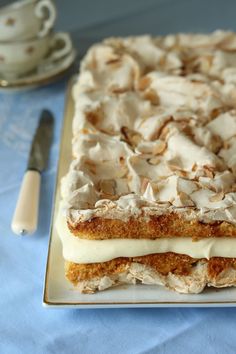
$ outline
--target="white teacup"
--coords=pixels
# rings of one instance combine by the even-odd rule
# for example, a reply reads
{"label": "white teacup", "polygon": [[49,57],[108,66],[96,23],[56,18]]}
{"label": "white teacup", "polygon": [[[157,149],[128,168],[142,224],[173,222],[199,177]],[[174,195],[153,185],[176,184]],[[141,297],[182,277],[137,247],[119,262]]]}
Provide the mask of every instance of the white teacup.
{"label": "white teacup", "polygon": [[23,0],[6,6],[0,9],[0,42],[14,41],[27,39],[35,37],[42,37],[48,34],[52,28],[56,18],[56,10],[55,6],[51,0]]}
{"label": "white teacup", "polygon": [[0,43],[0,76],[6,78],[15,78],[24,75],[33,70],[45,59],[47,63],[52,61],[58,60],[71,52],[73,48],[72,42],[70,36],[66,33],[60,32],[55,34],[51,33],[46,36],[26,41],[13,42],[7,43]]}

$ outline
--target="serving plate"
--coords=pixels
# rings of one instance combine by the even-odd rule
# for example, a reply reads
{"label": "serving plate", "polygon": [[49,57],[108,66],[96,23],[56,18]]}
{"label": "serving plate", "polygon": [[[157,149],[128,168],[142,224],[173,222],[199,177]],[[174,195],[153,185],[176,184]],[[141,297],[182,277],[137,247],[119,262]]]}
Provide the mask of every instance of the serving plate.
{"label": "serving plate", "polygon": [[62,250],[61,243],[56,231],[55,224],[60,198],[60,178],[67,173],[71,156],[72,118],[73,120],[74,106],[71,91],[75,78],[72,78],[69,83],[67,93],[63,127],[61,141],[58,168],[55,191],[55,196],[53,206],[51,228],[48,252],[43,299],[43,305],[50,307],[89,308],[107,308],[142,307],[213,307],[236,306],[236,288],[226,288],[218,289],[212,288],[206,289],[202,294],[179,294],[175,292],[167,290],[163,287],[159,286],[139,285],[123,285],[93,294],[80,294],[66,279],[64,273],[64,261],[62,255]]}

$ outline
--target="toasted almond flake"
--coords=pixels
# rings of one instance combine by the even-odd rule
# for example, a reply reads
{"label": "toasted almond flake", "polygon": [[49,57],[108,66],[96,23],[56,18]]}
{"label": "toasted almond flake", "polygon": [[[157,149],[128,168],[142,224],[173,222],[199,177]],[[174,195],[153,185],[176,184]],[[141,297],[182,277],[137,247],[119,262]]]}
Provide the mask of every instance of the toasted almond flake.
{"label": "toasted almond flake", "polygon": [[166,138],[170,131],[169,127],[166,125],[172,120],[171,118],[169,122],[168,120],[165,125],[161,130],[159,136],[159,138],[163,140],[166,139]]}
{"label": "toasted almond flake", "polygon": [[178,193],[180,200],[184,206],[193,206],[195,205],[191,198],[184,192],[181,191]]}
{"label": "toasted almond flake", "polygon": [[132,145],[136,145],[135,146],[139,144],[142,138],[141,139],[141,135],[137,134],[134,134],[131,138]]}
{"label": "toasted almond flake", "polygon": [[119,57],[121,56],[115,55],[113,57],[106,61],[106,65],[112,65],[116,64],[115,65],[119,64],[120,65],[122,61],[121,59],[123,58]]}
{"label": "toasted almond flake", "polygon": [[218,153],[222,146],[222,138],[221,140],[220,136],[216,135],[212,135],[212,139],[209,142],[207,148],[208,146],[208,149],[216,154]]}
{"label": "toasted almond flake", "polygon": [[128,91],[128,88],[122,87],[118,87],[113,85],[113,86],[110,87],[110,91],[115,94],[120,94],[124,93]]}
{"label": "toasted almond flake", "polygon": [[95,290],[91,288],[88,287],[82,288],[82,284],[80,287],[80,290],[79,291],[83,294],[94,294],[95,292]]}
{"label": "toasted almond flake", "polygon": [[213,202],[217,202],[222,200],[223,198],[224,200],[224,192],[222,191],[218,193],[217,193],[209,198],[210,201]]}
{"label": "toasted almond flake", "polygon": [[159,105],[160,101],[158,96],[155,90],[151,89],[149,89],[149,90],[145,92],[144,97],[145,99],[149,101],[154,105]]}
{"label": "toasted almond flake", "polygon": [[210,115],[212,119],[216,118],[216,117],[222,113],[223,113],[223,111],[221,107],[220,108],[216,108],[212,110]]}
{"label": "toasted almond flake", "polygon": [[125,158],[122,156],[120,156],[119,160],[121,165],[124,165],[125,163]]}
{"label": "toasted almond flake", "polygon": [[111,180],[100,180],[98,184],[98,186],[99,190],[105,194],[112,195],[116,194],[115,193],[116,182],[114,180],[110,179]]}
{"label": "toasted almond flake", "polygon": [[205,166],[207,165],[203,166],[203,171],[205,176],[210,178],[214,178],[214,171],[213,167],[209,166]]}
{"label": "toasted almond flake", "polygon": [[193,138],[194,136],[193,131],[191,126],[187,125],[188,123],[189,125],[189,121],[188,120],[186,125],[186,121],[182,121],[184,120],[180,121],[181,122],[185,123],[184,124],[183,131],[188,137]]}
{"label": "toasted almond flake", "polygon": [[176,198],[171,197],[173,198],[169,198],[171,199],[169,201],[172,205],[173,203],[175,199]]}
{"label": "toasted almond flake", "polygon": [[227,150],[228,149],[230,148],[230,145],[228,141],[224,141],[223,144],[223,148]]}
{"label": "toasted almond flake", "polygon": [[145,177],[141,177],[141,185],[140,190],[142,195],[145,191],[149,182],[150,182],[150,179],[149,179]]}
{"label": "toasted almond flake", "polygon": [[158,185],[155,183],[151,183],[152,188],[155,193],[157,193],[159,190]]}
{"label": "toasted almond flake", "polygon": [[127,181],[130,182],[132,181],[133,177],[132,175],[128,175],[127,177]]}
{"label": "toasted almond flake", "polygon": [[96,165],[93,161],[89,160],[86,160],[85,165],[87,165],[87,167],[92,174],[96,174]]}
{"label": "toasted almond flake", "polygon": [[[166,129],[165,129],[172,120],[173,122],[173,120],[172,116],[168,116],[162,123],[161,126],[157,126],[159,127],[155,130],[153,130],[153,132],[150,137],[150,140],[153,141],[158,139],[165,140],[166,137],[169,132],[169,127]],[[160,110],[160,113],[164,111],[162,110]],[[149,118],[148,116],[145,118]],[[145,121],[144,122],[145,124]]]}
{"label": "toasted almond flake", "polygon": [[142,138],[141,134],[130,129],[124,126],[122,127],[121,128],[121,132],[123,135],[127,143],[132,146],[137,146],[140,142],[142,139]]}
{"label": "toasted almond flake", "polygon": [[158,157],[155,157],[148,159],[147,162],[152,165],[156,165],[160,162],[160,158]]}
{"label": "toasted almond flake", "polygon": [[213,172],[209,170],[205,170],[205,175],[208,177],[213,179],[214,177],[214,176]]}
{"label": "toasted almond flake", "polygon": [[120,169],[116,169],[116,178],[121,178],[126,176],[128,172],[128,167],[126,165],[122,165]]}
{"label": "toasted almond flake", "polygon": [[168,167],[173,171],[180,170],[182,170],[182,168],[181,168],[179,159],[177,157],[175,158],[174,158],[168,161],[167,162]]}
{"label": "toasted almond flake", "polygon": [[214,192],[217,193],[217,188],[215,186],[211,185],[210,184],[208,188]]}
{"label": "toasted almond flake", "polygon": [[91,68],[96,70],[97,68],[97,62],[96,57],[94,52],[92,55],[91,66]]}
{"label": "toasted almond flake", "polygon": [[86,117],[86,118],[91,124],[96,126],[102,119],[102,111],[100,107],[97,108],[97,109],[93,111],[89,111],[85,113]]}
{"label": "toasted almond flake", "polygon": [[138,89],[141,91],[143,91],[149,87],[151,83],[151,81],[150,77],[146,76],[145,76],[141,78],[140,79],[138,83]]}
{"label": "toasted almond flake", "polygon": [[153,149],[153,153],[154,155],[163,154],[167,147],[167,144],[163,141],[158,141],[160,142],[156,143]]}
{"label": "toasted almond flake", "polygon": [[199,71],[206,72],[209,70],[212,64],[212,60],[213,60],[212,56],[208,56],[210,55],[206,56],[205,56],[198,58],[196,63],[198,67]]}
{"label": "toasted almond flake", "polygon": [[83,134],[89,134],[90,133],[88,129],[84,128],[83,129],[82,128],[80,132]]}
{"label": "toasted almond flake", "polygon": [[180,168],[180,167],[171,163],[169,163],[167,162],[168,167],[172,170],[170,171],[172,171],[176,173],[176,170],[177,172]]}
{"label": "toasted almond flake", "polygon": [[177,176],[182,177],[188,177],[188,172],[187,172],[183,170],[176,170],[175,173]]}

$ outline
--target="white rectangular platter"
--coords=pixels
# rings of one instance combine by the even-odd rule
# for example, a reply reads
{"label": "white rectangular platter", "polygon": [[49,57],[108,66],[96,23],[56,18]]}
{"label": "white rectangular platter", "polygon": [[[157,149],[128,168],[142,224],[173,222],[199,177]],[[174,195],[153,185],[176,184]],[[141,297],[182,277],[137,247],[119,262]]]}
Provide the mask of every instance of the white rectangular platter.
{"label": "white rectangular platter", "polygon": [[72,123],[74,107],[71,91],[73,79],[69,82],[67,94],[63,129],[62,133],[58,169],[52,215],[51,229],[50,236],[44,288],[43,301],[43,305],[50,307],[89,308],[103,308],[158,307],[211,307],[236,306],[236,288],[213,289],[215,288],[206,289],[202,294],[193,294],[189,295],[176,293],[159,286],[137,285],[126,285],[113,288],[94,294],[80,294],[66,279],[64,273],[64,263],[61,244],[55,228],[55,223],[60,197],[60,180],[62,176],[66,174],[71,158],[71,149]]}

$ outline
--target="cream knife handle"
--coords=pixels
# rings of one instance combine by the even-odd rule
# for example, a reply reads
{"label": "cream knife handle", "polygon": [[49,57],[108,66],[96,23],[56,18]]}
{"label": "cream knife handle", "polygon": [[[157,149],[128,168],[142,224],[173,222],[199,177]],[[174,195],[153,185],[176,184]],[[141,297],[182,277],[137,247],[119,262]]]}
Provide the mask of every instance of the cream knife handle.
{"label": "cream knife handle", "polygon": [[15,234],[20,235],[31,234],[35,232],[37,228],[38,218],[39,197],[40,189],[40,184],[41,176],[39,172],[34,170],[27,170],[24,176],[21,187],[18,199],[11,226],[12,230]]}

